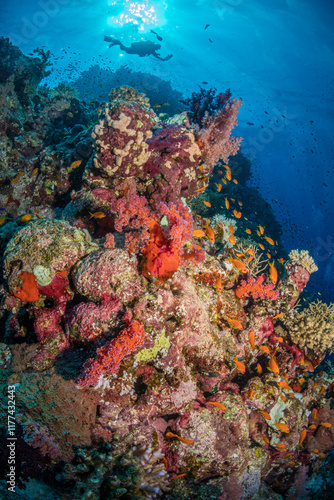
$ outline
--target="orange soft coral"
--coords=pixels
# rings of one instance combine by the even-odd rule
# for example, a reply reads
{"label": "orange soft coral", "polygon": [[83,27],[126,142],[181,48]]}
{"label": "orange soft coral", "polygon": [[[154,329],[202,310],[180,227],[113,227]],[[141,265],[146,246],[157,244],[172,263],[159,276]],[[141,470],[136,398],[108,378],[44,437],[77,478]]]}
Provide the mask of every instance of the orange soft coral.
{"label": "orange soft coral", "polygon": [[20,277],[23,281],[21,286],[17,287],[16,291],[13,295],[21,299],[22,301],[27,302],[37,301],[39,298],[39,294],[37,286],[37,282],[35,277],[33,274],[23,270],[20,274]]}
{"label": "orange soft coral", "polygon": [[264,273],[255,280],[251,276],[247,281],[242,279],[240,286],[237,287],[235,291],[236,295],[239,299],[252,296],[254,298],[258,298],[270,300],[275,300],[279,297],[279,292],[274,290],[275,286],[274,284],[263,284],[265,277]]}

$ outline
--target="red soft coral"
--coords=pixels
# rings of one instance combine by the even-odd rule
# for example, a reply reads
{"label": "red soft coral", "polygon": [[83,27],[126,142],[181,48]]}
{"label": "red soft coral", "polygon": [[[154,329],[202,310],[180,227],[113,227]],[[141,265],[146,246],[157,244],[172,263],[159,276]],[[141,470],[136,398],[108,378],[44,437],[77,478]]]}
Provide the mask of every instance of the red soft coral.
{"label": "red soft coral", "polygon": [[265,277],[264,273],[255,280],[251,276],[247,281],[242,279],[240,286],[237,287],[235,291],[237,298],[241,299],[242,298],[249,297],[265,299],[270,300],[276,300],[279,295],[278,291],[274,290],[275,286],[274,284],[263,284]]}
{"label": "red soft coral", "polygon": [[170,203],[167,205],[161,202],[158,207],[159,215],[167,217],[168,225],[164,231],[156,220],[152,220],[149,227],[150,237],[149,244],[141,249],[144,257],[143,272],[143,276],[154,276],[161,279],[169,279],[178,268],[181,259],[184,264],[187,260],[192,261],[197,257],[199,261],[204,256],[199,252],[190,253],[182,248],[185,242],[191,239],[192,234],[193,220],[192,216],[187,207],[186,208],[180,200],[177,205]]}
{"label": "red soft coral", "polygon": [[22,279],[22,285],[16,288],[16,293],[12,294],[22,300],[22,301],[27,302],[37,301],[39,298],[39,294],[37,286],[37,282],[35,277],[33,274],[23,270],[20,274],[20,278]]}
{"label": "red soft coral", "polygon": [[143,344],[145,336],[145,331],[142,323],[136,320],[132,320],[128,325],[118,336],[118,337],[108,342],[102,347],[97,350],[97,357],[88,359],[84,365],[84,373],[79,379],[77,383],[78,387],[84,387],[88,385],[95,385],[98,383],[100,376],[106,373],[117,373],[121,362],[124,357],[130,354]]}

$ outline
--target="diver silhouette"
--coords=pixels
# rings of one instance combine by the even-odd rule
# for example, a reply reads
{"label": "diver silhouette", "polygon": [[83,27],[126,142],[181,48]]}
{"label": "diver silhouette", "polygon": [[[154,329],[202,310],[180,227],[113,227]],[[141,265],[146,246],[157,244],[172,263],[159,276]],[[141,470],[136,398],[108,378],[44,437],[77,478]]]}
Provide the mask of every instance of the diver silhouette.
{"label": "diver silhouette", "polygon": [[104,35],[104,41],[110,42],[109,48],[117,44],[122,50],[128,54],[136,54],[142,57],[153,55],[156,58],[162,61],[166,61],[170,59],[174,56],[171,53],[164,58],[161,57],[156,51],[160,49],[161,45],[150,41],[136,42],[132,43],[130,47],[126,47],[122,42],[114,38]]}

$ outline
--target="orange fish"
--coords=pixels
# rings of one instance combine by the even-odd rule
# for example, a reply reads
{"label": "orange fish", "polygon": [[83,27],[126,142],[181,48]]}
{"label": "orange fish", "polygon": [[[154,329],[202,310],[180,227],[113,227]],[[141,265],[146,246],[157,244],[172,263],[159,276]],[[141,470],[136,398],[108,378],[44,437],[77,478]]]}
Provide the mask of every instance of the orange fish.
{"label": "orange fish", "polygon": [[218,170],[218,174],[221,175],[223,175],[223,172],[220,170]]}
{"label": "orange fish", "polygon": [[264,245],[260,243],[258,245],[264,252],[265,248]]}
{"label": "orange fish", "polygon": [[269,238],[271,237],[264,236],[264,238],[270,245],[274,246],[275,244],[273,240],[274,239]]}
{"label": "orange fish", "polygon": [[225,198],[225,205],[226,209],[229,209],[230,204],[227,198]]}
{"label": "orange fish", "polygon": [[317,428],[317,426],[313,424],[309,425],[308,429],[311,430],[313,430]]}
{"label": "orange fish", "polygon": [[271,258],[271,255],[268,251],[267,254],[266,254],[269,259]]}
{"label": "orange fish", "polygon": [[235,230],[234,229],[234,228],[231,224],[229,227],[230,234],[232,234],[233,235]]}
{"label": "orange fish", "polygon": [[169,105],[169,102],[165,102],[167,103],[160,103],[156,105],[152,106],[155,108],[158,108]]}
{"label": "orange fish", "polygon": [[234,204],[235,203],[235,199],[231,198],[231,200]]}
{"label": "orange fish", "polygon": [[292,468],[293,467],[296,465],[296,462],[292,461],[290,461],[289,464]]}
{"label": "orange fish", "polygon": [[290,429],[286,424],[282,423],[277,423],[279,424],[275,424],[275,428],[276,426],[281,432],[288,433],[290,432]]}
{"label": "orange fish", "polygon": [[207,202],[209,201],[204,201],[203,199],[203,202],[207,207],[211,207],[211,203]]}
{"label": "orange fish", "polygon": [[302,383],[306,382],[305,378],[301,378],[298,380],[300,384],[304,384]]}
{"label": "orange fish", "polygon": [[70,172],[74,169],[79,167],[81,165],[82,161],[83,160],[76,160],[78,161],[74,161],[71,165],[68,170]]}
{"label": "orange fish", "polygon": [[276,319],[277,319],[283,316],[284,314],[285,313],[280,313],[278,314],[271,318],[273,319],[271,320]]}
{"label": "orange fish", "polygon": [[315,407],[312,411],[312,416],[315,421],[317,418],[318,411]]}
{"label": "orange fish", "polygon": [[175,476],[168,478],[171,480],[173,480],[181,478],[187,475],[185,474],[187,473],[181,473],[183,474],[179,474]]}
{"label": "orange fish", "polygon": [[260,235],[263,235],[264,233],[264,228],[260,225],[258,226],[259,228]]}
{"label": "orange fish", "polygon": [[210,404],[214,406],[218,409],[223,410],[221,411],[226,411],[227,409],[222,403],[216,402],[208,402],[205,404]]}
{"label": "orange fish", "polygon": [[332,427],[332,424],[328,422],[320,422],[319,426],[320,425],[324,427],[328,428]]}
{"label": "orange fish", "polygon": [[236,256],[239,258],[245,259],[246,258],[245,254],[244,254],[241,252],[236,252]]}
{"label": "orange fish", "polygon": [[246,370],[245,364],[241,362],[236,358],[237,359],[233,360],[235,362],[237,370],[244,374]]}
{"label": "orange fish", "polygon": [[318,454],[319,452],[319,450],[317,449],[313,449],[313,453],[314,453]]}
{"label": "orange fish", "polygon": [[277,342],[282,343],[283,343],[284,339],[282,337],[278,336],[279,337],[276,337]]}
{"label": "orange fish", "polygon": [[258,411],[263,415],[265,419],[270,420],[271,420],[271,416],[266,411],[260,410]]}
{"label": "orange fish", "polygon": [[226,179],[222,179],[222,181],[226,186],[227,182]]}
{"label": "orange fish", "polygon": [[90,219],[92,218],[101,219],[105,217],[107,217],[105,216],[107,215],[102,212],[96,212],[94,213],[89,213],[90,217]]}
{"label": "orange fish", "polygon": [[171,438],[175,437],[176,438],[181,442],[187,445],[192,444],[196,441],[192,440],[190,440],[177,435],[171,432],[167,432],[165,435],[166,437]]}
{"label": "orange fish", "polygon": [[240,271],[243,273],[247,273],[248,272],[247,268],[243,262],[237,259],[231,259],[230,261],[233,265],[235,267]]}
{"label": "orange fish", "polygon": [[229,239],[229,242],[233,245],[237,244],[236,243],[235,237],[232,235],[230,235],[228,239]]}
{"label": "orange fish", "polygon": [[278,262],[281,264],[285,263],[284,262],[284,260],[285,259],[282,258],[278,259]]}
{"label": "orange fish", "polygon": [[208,239],[212,242],[214,242],[215,238],[215,234],[212,228],[208,226],[206,229],[206,235]]}
{"label": "orange fish", "polygon": [[195,192],[201,192],[205,190],[207,188],[204,186],[202,187],[201,187],[195,190]]}
{"label": "orange fish", "polygon": [[35,168],[31,171],[30,176],[31,177],[32,177],[38,173],[38,168]]}
{"label": "orange fish", "polygon": [[251,234],[252,233],[250,229],[247,228],[245,231],[247,234]]}
{"label": "orange fish", "polygon": [[283,388],[287,390],[290,390],[290,388],[287,382],[285,381],[280,381],[279,383],[278,381],[278,385]]}
{"label": "orange fish", "polygon": [[[239,206],[242,207],[243,205],[244,204],[240,201],[238,201]],[[247,218],[247,220],[248,220],[248,219]]]}
{"label": "orange fish", "polygon": [[223,288],[221,279],[218,278],[214,286],[217,290],[222,291]]}
{"label": "orange fish", "polygon": [[203,230],[199,229],[192,231],[192,236],[194,237],[201,238],[206,236],[206,234]]}
{"label": "orange fish", "polygon": [[279,369],[278,365],[274,356],[273,355],[270,359],[269,363],[269,367],[268,369],[274,373],[278,375],[279,373]]}
{"label": "orange fish", "polygon": [[275,446],[282,450],[283,451],[287,451],[285,446],[284,443],[275,443]]}
{"label": "orange fish", "polygon": [[263,434],[262,433],[262,437],[265,443],[268,444],[270,443],[270,441],[267,435]]}
{"label": "orange fish", "polygon": [[235,209],[233,211],[234,216],[239,219],[240,217],[241,219],[242,213],[238,211]]}
{"label": "orange fish", "polygon": [[307,434],[307,430],[304,428],[301,433],[300,435],[299,446],[302,446],[302,442],[303,443],[305,439]]}
{"label": "orange fish", "polygon": [[11,183],[15,184],[19,181],[20,177],[24,175],[24,172],[20,172],[15,178],[15,179],[12,180]]}
{"label": "orange fish", "polygon": [[222,184],[218,183],[220,184],[215,183],[215,184],[217,188],[218,192],[220,192],[222,188]]}
{"label": "orange fish", "polygon": [[317,455],[321,458],[325,458],[325,454],[324,453],[320,453]]}
{"label": "orange fish", "polygon": [[326,387],[322,386],[319,392],[320,395],[324,393],[325,389],[325,388]]}
{"label": "orange fish", "polygon": [[248,393],[248,398],[251,399],[252,399],[254,394],[254,390],[251,388]]}
{"label": "orange fish", "polygon": [[0,219],[0,226],[5,222],[6,218],[6,216],[5,216],[1,218]]}
{"label": "orange fish", "polygon": [[262,374],[262,370],[263,372],[261,365],[258,363],[256,368],[259,375]]}
{"label": "orange fish", "polygon": [[[202,173],[203,173],[204,170],[203,165],[200,165],[199,168]],[[222,176],[222,173],[221,174]]]}
{"label": "orange fish", "polygon": [[233,179],[233,182],[236,184],[238,184],[238,181],[235,179]]}
{"label": "orange fish", "polygon": [[24,215],[21,219],[21,222],[25,223],[30,221],[31,219],[31,215],[29,214]]}
{"label": "orange fish", "polygon": [[259,349],[268,354],[270,354],[270,350],[268,346],[266,345],[261,345],[259,348]]}
{"label": "orange fish", "polygon": [[67,115],[68,117],[73,118],[74,116],[72,112],[68,112]]}
{"label": "orange fish", "polygon": [[250,344],[253,349],[255,348],[255,335],[253,330],[250,330],[249,335],[249,340]]}
{"label": "orange fish", "polygon": [[230,181],[231,181],[232,177],[231,171],[229,170],[227,170],[225,176],[226,174],[226,179]]}
{"label": "orange fish", "polygon": [[259,230],[256,231],[256,232],[259,237],[261,237],[261,234]]}
{"label": "orange fish", "polygon": [[229,321],[230,326],[236,329],[243,330],[243,326],[242,326],[241,322],[235,319],[232,319],[228,318],[228,323]]}
{"label": "orange fish", "polygon": [[285,396],[281,395],[280,394],[281,399],[285,402],[287,399]]}
{"label": "orange fish", "polygon": [[278,273],[273,261],[271,264],[269,261],[269,268],[270,266],[269,275],[270,279],[274,285],[276,285],[278,278]]}
{"label": "orange fish", "polygon": [[250,255],[254,256],[254,252],[253,249],[249,248],[251,249],[248,249],[246,253],[250,254]]}

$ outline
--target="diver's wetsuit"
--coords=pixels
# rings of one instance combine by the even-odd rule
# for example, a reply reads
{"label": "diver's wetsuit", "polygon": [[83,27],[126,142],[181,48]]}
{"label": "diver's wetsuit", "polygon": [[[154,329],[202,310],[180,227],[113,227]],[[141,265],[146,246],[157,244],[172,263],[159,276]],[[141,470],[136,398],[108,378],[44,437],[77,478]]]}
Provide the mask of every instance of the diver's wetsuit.
{"label": "diver's wetsuit", "polygon": [[167,61],[173,56],[170,54],[164,58],[163,58],[155,51],[160,49],[161,45],[150,41],[136,42],[132,43],[130,47],[126,47],[122,42],[114,38],[108,36],[104,36],[104,41],[111,42],[109,47],[117,45],[125,52],[129,54],[136,54],[142,57],[152,55],[156,58],[162,61]]}

